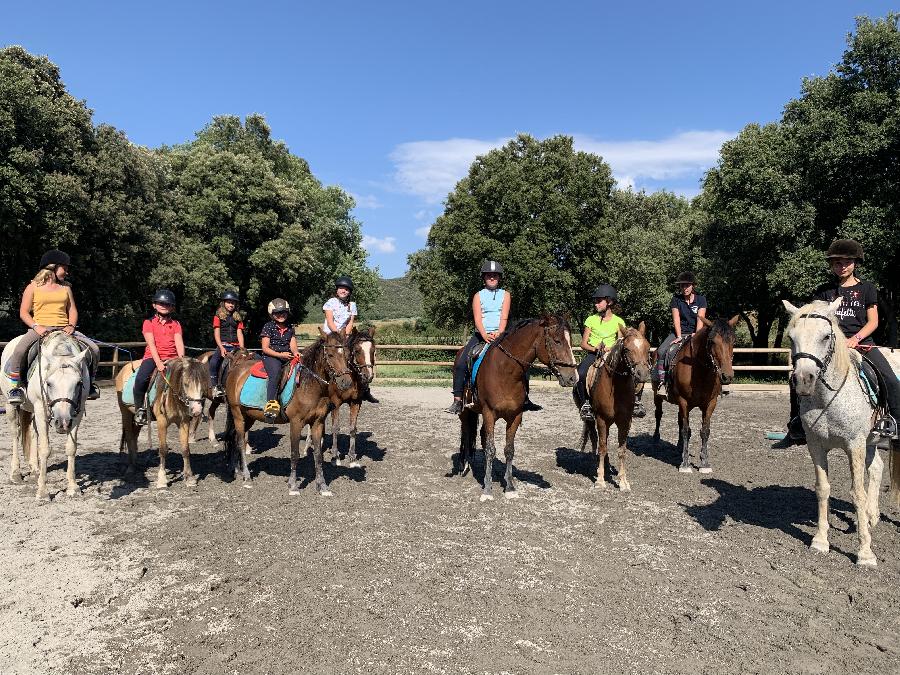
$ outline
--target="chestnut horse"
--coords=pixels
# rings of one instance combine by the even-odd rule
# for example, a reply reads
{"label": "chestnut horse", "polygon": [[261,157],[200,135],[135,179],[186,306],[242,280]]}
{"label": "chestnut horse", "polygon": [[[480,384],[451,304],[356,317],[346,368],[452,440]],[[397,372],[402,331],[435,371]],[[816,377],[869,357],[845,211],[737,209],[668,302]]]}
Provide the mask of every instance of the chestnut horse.
{"label": "chestnut horse", "polygon": [[628,328],[622,338],[618,339],[602,362],[598,361],[595,367],[599,369],[588,394],[595,422],[584,421],[581,442],[582,452],[589,438],[598,461],[594,485],[605,489],[605,468],[609,462],[607,454],[609,428],[613,423],[617,426],[619,455],[618,472],[618,484],[621,492],[631,492],[626,472],[626,443],[632,420],[634,407],[634,393],[637,384],[649,382],[650,376],[649,355],[650,345],[645,335],[645,325],[642,321],[638,328]]}
{"label": "chestnut horse", "polygon": [[[708,455],[708,442],[710,434],[710,419],[716,407],[722,385],[732,383],[734,376],[732,361],[735,338],[734,327],[739,319],[737,315],[727,321],[720,318],[712,321],[704,317],[697,317],[703,325],[690,338],[688,343],[677,354],[673,368],[674,376],[667,389],[668,401],[679,406],[679,446],[682,453],[682,461],[679,467],[680,472],[689,473],[693,471],[690,462],[690,436],[689,413],[694,407],[702,410],[702,423],[700,432],[702,443],[699,458],[699,473],[712,473]],[[654,441],[659,443],[663,397],[658,393],[659,383],[653,382],[656,425]],[[656,359],[665,358],[662,354],[656,353]]]}
{"label": "chestnut horse", "polygon": [[[304,350],[297,384],[291,398],[282,409],[276,424],[289,424],[291,453],[289,478],[288,482],[290,494],[297,495],[297,467],[300,455],[299,449],[301,432],[305,425],[310,424],[315,472],[315,487],[321,496],[331,496],[324,478],[322,463],[322,438],[324,430],[324,420],[328,411],[330,385],[333,381],[339,391],[347,390],[354,384],[347,363],[347,346],[344,336],[338,332],[323,336]],[[250,373],[253,361],[245,359],[234,362],[226,378],[225,387],[229,410],[226,423],[225,450],[229,468],[233,468],[234,475],[243,479],[245,487],[249,487],[250,476],[245,449],[246,435],[253,423],[265,419],[262,410],[243,406],[240,401],[240,392]]]}
{"label": "chestnut horse", "polygon": [[[222,449],[217,439],[215,431],[215,418],[217,410],[223,403],[222,399],[209,396],[210,404],[207,414],[208,422],[208,439],[213,451]],[[243,348],[238,348],[226,354],[222,361],[220,382],[224,382],[225,378],[232,365],[237,361],[245,359],[255,360],[257,358],[255,354]],[[208,368],[209,360],[215,351],[210,350],[202,353],[197,359]],[[249,445],[249,440],[245,438],[245,446],[248,454],[252,454],[252,449]],[[199,418],[191,433],[196,435],[196,428],[199,424]]]}
{"label": "chestnut horse", "polygon": [[[463,475],[471,464],[479,414],[483,417],[482,431],[485,453],[485,472],[481,501],[492,500],[492,469],[496,452],[494,428],[498,418],[506,421],[506,439],[505,452],[506,466],[504,495],[508,498],[518,497],[513,478],[514,438],[522,420],[523,407],[526,396],[526,374],[536,359],[545,364],[557,378],[561,386],[571,387],[577,382],[578,377],[572,349],[569,324],[566,318],[558,314],[547,314],[538,319],[527,319],[518,322],[494,340],[484,357],[477,373],[477,400],[460,413],[461,429],[461,441],[458,461],[454,462],[453,473]],[[461,349],[456,358],[466,358]]]}

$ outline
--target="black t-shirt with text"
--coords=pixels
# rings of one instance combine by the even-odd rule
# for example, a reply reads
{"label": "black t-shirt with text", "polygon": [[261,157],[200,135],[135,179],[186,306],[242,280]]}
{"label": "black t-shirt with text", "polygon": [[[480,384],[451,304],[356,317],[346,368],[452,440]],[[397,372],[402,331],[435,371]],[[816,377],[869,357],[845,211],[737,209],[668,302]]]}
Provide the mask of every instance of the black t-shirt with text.
{"label": "black t-shirt with text", "polygon": [[[867,309],[878,303],[878,295],[876,287],[868,281],[860,280],[856,285],[841,288],[836,282],[819,287],[815,292],[813,298],[830,302],[841,296],[843,301],[836,311],[839,324],[846,337],[851,337],[864,327],[867,321]],[[870,336],[861,341],[861,344],[874,344],[874,340]]]}
{"label": "black t-shirt with text", "polygon": [[702,295],[695,293],[692,303],[686,302],[683,295],[674,294],[670,304],[670,309],[678,309],[680,322],[681,334],[685,335],[696,332],[698,319],[697,318],[699,309],[708,307],[706,298]]}

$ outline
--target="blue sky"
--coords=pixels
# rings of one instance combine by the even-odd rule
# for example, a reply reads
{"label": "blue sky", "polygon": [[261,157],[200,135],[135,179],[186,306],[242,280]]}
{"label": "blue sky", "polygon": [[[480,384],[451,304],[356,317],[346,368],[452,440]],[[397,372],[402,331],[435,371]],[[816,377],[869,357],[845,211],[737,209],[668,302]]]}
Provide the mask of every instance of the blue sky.
{"label": "blue sky", "polygon": [[696,195],[703,170],[715,162],[719,145],[749,123],[777,120],[785,103],[798,94],[802,77],[823,74],[840,58],[856,15],[883,16],[892,8],[885,2],[659,2],[634,3],[497,1],[411,2],[222,2],[99,3],[81,2],[7,3],[0,26],[0,45],[19,44],[56,62],[71,93],[88,101],[96,123],[107,122],[125,131],[134,142],[149,146],[185,142],[217,114],[264,113],[277,137],[306,159],[322,182],[341,185],[354,195],[371,262],[387,277],[404,273],[407,254],[424,246],[428,226],[442,210],[442,201],[474,157],[522,131],[542,138],[559,133],[574,135],[579,148],[598,152],[609,161],[620,184]]}

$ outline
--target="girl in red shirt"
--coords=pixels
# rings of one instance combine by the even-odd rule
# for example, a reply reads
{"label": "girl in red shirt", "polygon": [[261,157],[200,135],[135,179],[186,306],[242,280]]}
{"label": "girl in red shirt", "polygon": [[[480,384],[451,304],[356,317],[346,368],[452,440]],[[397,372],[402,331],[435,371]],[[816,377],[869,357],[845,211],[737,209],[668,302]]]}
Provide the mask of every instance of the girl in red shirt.
{"label": "girl in red shirt", "polygon": [[155,315],[143,322],[142,332],[147,345],[142,362],[135,376],[133,391],[136,412],[134,420],[137,425],[145,425],[148,419],[145,399],[151,378],[155,372],[165,373],[165,361],[172,358],[183,357],[185,353],[181,324],[171,316],[175,308],[175,295],[168,289],[158,289],[153,297],[152,304]]}

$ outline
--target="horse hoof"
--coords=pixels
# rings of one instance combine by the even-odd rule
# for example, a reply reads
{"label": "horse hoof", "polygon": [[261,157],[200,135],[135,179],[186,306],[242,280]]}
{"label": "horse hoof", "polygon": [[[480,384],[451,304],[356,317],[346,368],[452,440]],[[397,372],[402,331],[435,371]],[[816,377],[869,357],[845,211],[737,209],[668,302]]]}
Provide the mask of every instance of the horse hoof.
{"label": "horse hoof", "polygon": [[877,562],[876,557],[872,554],[870,554],[871,557],[868,556],[864,557],[858,557],[856,562],[857,566],[864,567],[868,567],[873,568],[877,566]]}
{"label": "horse hoof", "polygon": [[693,468],[690,466],[680,466],[678,470],[679,472],[684,473],[693,473]]}
{"label": "horse hoof", "polygon": [[37,494],[35,498],[36,502],[41,503],[48,503],[51,501],[48,493],[39,494],[41,493]]}
{"label": "horse hoof", "polygon": [[517,490],[511,490],[509,491],[504,492],[504,497],[507,499],[518,499],[520,496]]}
{"label": "horse hoof", "polygon": [[20,473],[16,472],[15,473],[11,473],[9,477],[12,484],[22,484],[24,481],[23,477]]}
{"label": "horse hoof", "polygon": [[290,490],[289,488],[289,495],[292,496],[299,496],[301,493],[299,489],[295,488],[291,488]]}
{"label": "horse hoof", "polygon": [[66,493],[67,497],[75,497],[80,496],[82,495],[82,491],[80,489],[76,487],[77,488],[71,488],[67,489]]}
{"label": "horse hoof", "polygon": [[826,554],[829,552],[829,543],[822,543],[814,540],[810,545],[811,549],[819,553]]}
{"label": "horse hoof", "polygon": [[319,491],[319,496],[324,497],[331,497],[333,496],[333,492],[329,490],[325,489]]}
{"label": "horse hoof", "polygon": [[711,474],[712,472],[712,468],[710,467],[700,467],[699,469],[699,473],[704,474]]}
{"label": "horse hoof", "polygon": [[630,493],[632,490],[631,486],[629,484],[625,483],[626,484],[620,484],[619,489],[620,492],[626,493]]}
{"label": "horse hoof", "polygon": [[606,483],[605,479],[596,479],[592,484],[592,489],[606,490]]}
{"label": "horse hoof", "polygon": [[480,502],[493,501],[494,497],[491,495],[486,495],[484,494],[480,496],[479,500]]}
{"label": "horse hoof", "polygon": [[356,461],[352,461],[354,462],[350,462],[349,467],[352,468],[361,468],[361,466],[360,462]]}
{"label": "horse hoof", "polygon": [[248,489],[252,489],[253,486],[250,483],[245,481],[242,485],[243,488]]}
{"label": "horse hoof", "polygon": [[197,487],[198,483],[198,480],[195,476],[185,480],[187,486],[193,488],[193,487]]}
{"label": "horse hoof", "polygon": [[335,466],[342,466],[342,463],[340,459],[336,457],[332,458],[332,465]]}

